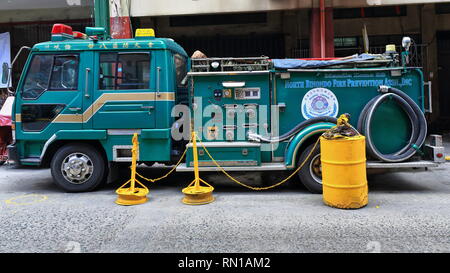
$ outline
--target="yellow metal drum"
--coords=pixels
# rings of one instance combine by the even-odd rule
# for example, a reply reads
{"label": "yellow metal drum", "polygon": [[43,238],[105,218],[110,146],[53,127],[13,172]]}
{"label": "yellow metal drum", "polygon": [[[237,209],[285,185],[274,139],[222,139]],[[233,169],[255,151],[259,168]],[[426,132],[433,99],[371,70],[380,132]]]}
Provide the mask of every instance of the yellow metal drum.
{"label": "yellow metal drum", "polygon": [[368,189],[366,171],[365,137],[357,134],[357,136],[332,139],[320,138],[321,163],[322,167],[323,199],[324,203],[330,206],[339,208],[348,209],[360,208],[368,204]]}

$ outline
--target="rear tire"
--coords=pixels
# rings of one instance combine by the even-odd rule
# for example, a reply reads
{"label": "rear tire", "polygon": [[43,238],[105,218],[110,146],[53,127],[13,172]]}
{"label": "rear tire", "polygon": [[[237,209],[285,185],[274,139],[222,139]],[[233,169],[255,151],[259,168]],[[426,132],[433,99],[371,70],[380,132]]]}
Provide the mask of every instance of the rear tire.
{"label": "rear tire", "polygon": [[53,179],[56,185],[68,192],[85,192],[94,190],[102,184],[106,175],[106,162],[101,153],[96,148],[91,145],[80,143],[69,144],[59,148],[52,159],[50,166]]}
{"label": "rear tire", "polygon": [[[318,144],[304,165],[298,173],[299,179],[308,190],[312,193],[321,194],[322,192],[322,178],[321,174],[320,151],[320,147]],[[302,153],[298,161],[298,166],[306,159],[316,143],[313,143],[306,148]]]}
{"label": "rear tire", "polygon": [[6,162],[7,161],[0,161],[0,166],[4,165]]}

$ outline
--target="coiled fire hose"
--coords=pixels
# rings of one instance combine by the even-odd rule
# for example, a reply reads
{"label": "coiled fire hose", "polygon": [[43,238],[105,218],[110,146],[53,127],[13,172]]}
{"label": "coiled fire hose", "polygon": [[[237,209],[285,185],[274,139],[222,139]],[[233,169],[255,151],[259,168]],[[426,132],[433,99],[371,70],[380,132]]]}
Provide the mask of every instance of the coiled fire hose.
{"label": "coiled fire hose", "polygon": [[[397,162],[404,161],[412,157],[423,144],[425,141],[427,133],[427,123],[424,114],[419,107],[410,97],[400,90],[392,87],[384,86],[380,86],[378,90],[381,94],[375,97],[365,105],[359,117],[357,130],[366,136],[366,145],[368,153],[373,157],[386,162]],[[381,153],[374,144],[371,135],[371,125],[373,116],[377,109],[383,102],[390,98],[394,99],[407,115],[411,123],[411,132],[410,139],[404,147],[394,153],[386,154]]]}

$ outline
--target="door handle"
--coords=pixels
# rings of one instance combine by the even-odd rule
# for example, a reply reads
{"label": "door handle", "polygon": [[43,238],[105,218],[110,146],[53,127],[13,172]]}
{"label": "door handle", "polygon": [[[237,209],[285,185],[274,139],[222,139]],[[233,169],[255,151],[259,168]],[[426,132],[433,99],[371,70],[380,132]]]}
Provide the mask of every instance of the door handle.
{"label": "door handle", "polygon": [[86,68],[85,73],[85,97],[88,98],[90,97],[89,92],[89,74],[91,73],[89,73],[91,69],[90,68]]}
{"label": "door handle", "polygon": [[141,109],[148,109],[148,114],[151,115],[152,114],[152,110],[156,107],[152,106],[141,106]]}
{"label": "door handle", "polygon": [[73,112],[77,112],[81,111],[81,108],[77,107],[72,107],[67,109],[69,109],[69,110]]}
{"label": "door handle", "polygon": [[151,110],[155,108],[154,106],[141,106],[142,109],[147,109]]}
{"label": "door handle", "polygon": [[156,70],[156,75],[157,73],[156,80],[156,93],[159,98],[160,94],[160,89],[161,73],[161,67],[157,67]]}

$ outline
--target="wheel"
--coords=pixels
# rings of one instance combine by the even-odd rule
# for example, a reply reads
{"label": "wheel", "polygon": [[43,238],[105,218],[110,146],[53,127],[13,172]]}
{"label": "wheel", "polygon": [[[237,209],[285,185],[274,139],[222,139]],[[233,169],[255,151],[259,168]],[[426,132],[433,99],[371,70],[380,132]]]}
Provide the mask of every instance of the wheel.
{"label": "wheel", "polygon": [[0,166],[4,165],[6,162],[7,161],[0,161]]}
{"label": "wheel", "polygon": [[106,173],[106,164],[105,160],[98,150],[92,146],[87,144],[69,144],[58,149],[51,161],[51,173],[56,184],[68,192],[82,192],[91,191],[97,188],[104,180]]}
{"label": "wheel", "polygon": [[[321,194],[322,192],[322,173],[320,157],[320,147],[318,144],[304,165],[298,173],[299,179],[308,190],[312,193],[316,193]],[[298,161],[298,165],[302,163],[306,159],[314,146],[314,142],[306,148],[302,153]]]}

